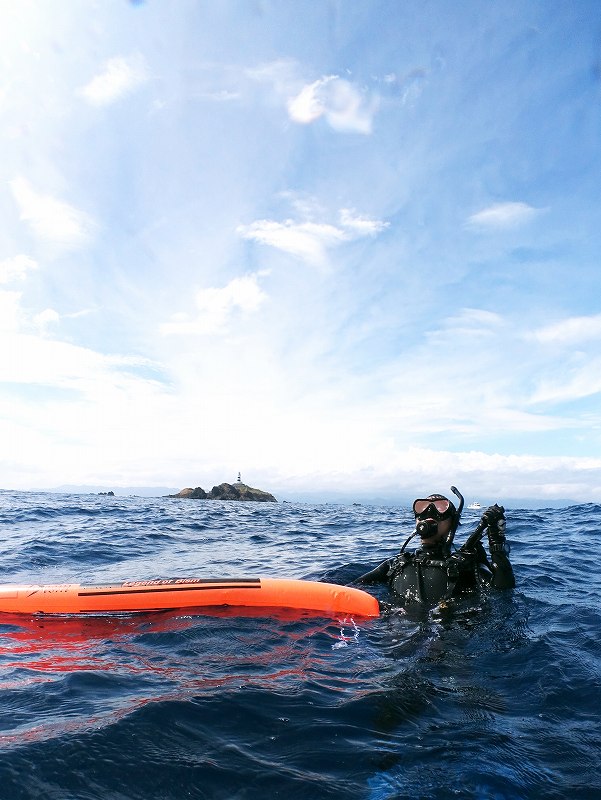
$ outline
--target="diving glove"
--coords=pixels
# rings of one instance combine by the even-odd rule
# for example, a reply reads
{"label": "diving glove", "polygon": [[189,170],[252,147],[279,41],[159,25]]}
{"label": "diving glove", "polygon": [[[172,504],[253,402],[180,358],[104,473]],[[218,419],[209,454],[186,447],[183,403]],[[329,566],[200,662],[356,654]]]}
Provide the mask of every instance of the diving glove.
{"label": "diving glove", "polygon": [[487,526],[490,527],[496,524],[501,518],[504,522],[504,507],[497,504],[494,504],[487,509],[483,514],[481,520],[482,522],[486,522]]}
{"label": "diving glove", "polygon": [[505,535],[506,522],[504,514],[504,507],[496,504],[487,509],[482,516],[482,521],[486,523],[488,530],[489,549],[491,554],[498,553],[508,554],[510,550],[509,546],[506,542]]}

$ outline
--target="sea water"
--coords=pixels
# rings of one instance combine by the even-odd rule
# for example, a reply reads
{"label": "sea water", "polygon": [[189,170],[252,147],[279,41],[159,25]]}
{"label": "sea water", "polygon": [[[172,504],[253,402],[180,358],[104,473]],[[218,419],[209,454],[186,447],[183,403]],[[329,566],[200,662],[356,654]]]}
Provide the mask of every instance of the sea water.
{"label": "sea water", "polygon": [[[600,506],[590,504],[561,509],[507,510],[507,524],[517,589],[466,600],[451,612],[394,610],[374,620],[251,611],[176,612],[89,618],[0,615],[0,797],[9,800],[150,800],[286,798],[372,800],[471,798],[601,798]],[[1,492],[0,582],[105,582],[162,577],[285,577],[346,582],[395,553],[413,527],[407,508],[249,503]],[[476,526],[479,511],[465,511],[458,543]],[[372,591],[386,602],[386,589],[378,587]]]}

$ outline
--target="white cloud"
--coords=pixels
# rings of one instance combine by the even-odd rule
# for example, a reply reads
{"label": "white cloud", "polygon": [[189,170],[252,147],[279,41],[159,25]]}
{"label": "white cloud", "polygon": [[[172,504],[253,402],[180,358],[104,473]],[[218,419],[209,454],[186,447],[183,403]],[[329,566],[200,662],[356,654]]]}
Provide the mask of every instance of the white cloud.
{"label": "white cloud", "polygon": [[515,227],[528,222],[532,220],[542,210],[531,206],[523,202],[507,202],[503,203],[497,203],[474,214],[469,217],[468,223],[474,226],[486,229],[501,229]]}
{"label": "white cloud", "polygon": [[30,271],[38,268],[38,263],[33,259],[25,255],[21,254],[0,262],[0,284],[10,283],[14,281],[19,281],[24,279]]}
{"label": "white cloud", "polygon": [[6,332],[10,332],[18,330],[21,320],[21,310],[20,305],[21,293],[12,291],[0,291],[0,331]]}
{"label": "white cloud", "polygon": [[238,226],[237,231],[243,238],[259,242],[291,254],[307,262],[319,265],[325,262],[327,249],[344,241],[345,237],[344,231],[332,225],[324,223],[286,221],[282,223],[269,220],[258,220],[246,226]]}
{"label": "white cloud", "polygon": [[533,404],[567,402],[575,401],[601,393],[601,359],[597,358],[586,359],[586,364],[574,369],[571,374],[564,374],[559,378],[553,378],[539,382],[539,386],[530,399]]}
{"label": "white cloud", "polygon": [[12,332],[0,337],[0,368],[5,384],[14,384],[11,393],[0,392],[0,431],[6,452],[12,453],[12,463],[4,466],[0,480],[3,486],[22,485],[25,489],[37,484],[49,486],[64,482],[98,482],[95,475],[102,474],[110,483],[118,482],[129,454],[135,454],[136,467],[130,465],[131,475],[140,474],[135,480],[145,483],[145,464],[153,463],[157,448],[168,458],[170,451],[167,438],[174,439],[173,433],[166,434],[167,426],[156,426],[156,420],[173,418],[175,409],[170,393],[157,381],[143,376],[153,368],[147,360],[104,355],[85,348],[43,337]]}
{"label": "white cloud", "polygon": [[129,57],[115,57],[107,62],[102,72],[96,76],[85,86],[80,90],[80,94],[92,105],[99,106],[109,105],[129,93],[148,80],[148,71],[146,63],[142,56],[136,55]]}
{"label": "white cloud", "polygon": [[359,237],[378,234],[388,227],[390,223],[378,220],[374,220],[356,215],[355,211],[350,209],[342,209],[340,212],[340,220],[342,225],[347,231],[355,233]]}
{"label": "white cloud", "polygon": [[238,311],[249,313],[256,311],[266,299],[267,296],[259,286],[259,279],[266,272],[261,272],[233,279],[224,288],[208,288],[199,290],[194,298],[197,309],[197,314],[193,319],[186,314],[175,314],[170,322],[162,324],[160,328],[162,334],[191,335],[210,335],[223,331],[233,315]]}
{"label": "white cloud", "polygon": [[325,94],[324,90],[328,83],[338,78],[335,76],[329,76],[321,79],[311,84],[305,86],[298,95],[288,101],[288,111],[291,118],[296,122],[303,124],[308,124],[318,119],[326,113],[326,107],[325,98],[319,95]]}
{"label": "white cloud", "polygon": [[287,105],[289,115],[292,120],[300,124],[310,124],[323,116],[330,126],[339,132],[369,134],[372,130],[373,118],[378,106],[377,98],[368,97],[353,84],[335,75],[330,75],[304,86],[298,94],[288,100]]}
{"label": "white cloud", "polygon": [[33,321],[42,334],[51,327],[57,324],[60,320],[60,316],[56,310],[48,308],[34,316]]}
{"label": "white cloud", "polygon": [[11,181],[11,189],[20,211],[20,218],[29,224],[34,234],[41,240],[60,245],[68,249],[76,248],[85,244],[90,238],[96,226],[90,216],[68,204],[51,196],[39,193],[34,190],[26,179],[19,177]]}
{"label": "white cloud", "polygon": [[147,359],[105,355],[77,345],[18,332],[15,325],[11,334],[0,339],[0,364],[3,380],[8,382],[50,386],[73,389],[88,393],[92,397],[104,387],[126,386],[131,379],[122,370],[124,366],[147,365]]}
{"label": "white cloud", "polygon": [[307,84],[300,76],[301,70],[297,61],[289,59],[280,59],[245,71],[246,76],[256,82],[271,85],[278,101],[284,101],[290,118],[296,123],[306,125],[323,118],[329,126],[338,132],[368,134],[372,131],[373,119],[379,107],[379,97],[336,75],[327,75]]}
{"label": "white cloud", "polygon": [[358,216],[354,211],[343,209],[340,213],[341,226],[337,226],[324,222],[286,220],[282,223],[271,220],[259,220],[247,225],[239,226],[236,231],[243,238],[259,242],[295,256],[313,265],[322,265],[326,263],[328,249],[367,236],[374,236],[386,228],[390,223]]}
{"label": "white cloud", "polygon": [[472,496],[483,495],[478,499],[503,502],[505,496],[557,499],[578,498],[592,500],[599,496],[592,488],[601,476],[601,459],[571,457],[567,456],[547,457],[528,455],[506,455],[473,451],[437,451],[424,448],[413,448],[407,452],[397,454],[396,477],[406,491],[424,489],[424,485],[440,486],[442,490],[452,482],[467,493],[467,486]]}
{"label": "white cloud", "polygon": [[601,314],[596,315],[573,317],[541,328],[533,333],[534,338],[544,344],[551,344],[572,345],[601,338]]}

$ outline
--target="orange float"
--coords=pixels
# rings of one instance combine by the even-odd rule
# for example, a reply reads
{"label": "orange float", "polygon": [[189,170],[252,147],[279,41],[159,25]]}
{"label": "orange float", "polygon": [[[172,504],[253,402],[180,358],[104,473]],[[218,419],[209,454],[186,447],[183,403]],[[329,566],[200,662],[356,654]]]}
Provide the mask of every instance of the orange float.
{"label": "orange float", "polygon": [[0,612],[35,614],[95,614],[145,612],[188,608],[231,607],[279,608],[304,610],[324,614],[353,614],[369,617],[379,616],[379,603],[373,596],[361,590],[334,584],[301,580],[265,578],[215,579],[177,578],[134,581],[105,585],[84,585],[73,583],[62,584],[0,585]]}

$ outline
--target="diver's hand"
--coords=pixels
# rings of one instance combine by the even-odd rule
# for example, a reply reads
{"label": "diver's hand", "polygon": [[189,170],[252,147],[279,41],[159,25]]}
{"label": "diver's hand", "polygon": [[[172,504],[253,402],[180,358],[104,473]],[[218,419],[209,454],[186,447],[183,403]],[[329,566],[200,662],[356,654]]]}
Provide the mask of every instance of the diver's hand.
{"label": "diver's hand", "polygon": [[505,537],[506,521],[503,507],[496,504],[487,509],[482,516],[482,522],[487,525],[487,532],[489,545],[489,549],[492,555],[496,553],[504,553],[506,556],[510,551]]}
{"label": "diver's hand", "polygon": [[[502,527],[503,531],[504,531],[505,524],[504,507],[497,504],[494,504],[487,509],[483,514],[481,518],[481,522],[485,523],[488,528],[495,528]],[[499,523],[503,523],[500,527]]]}

